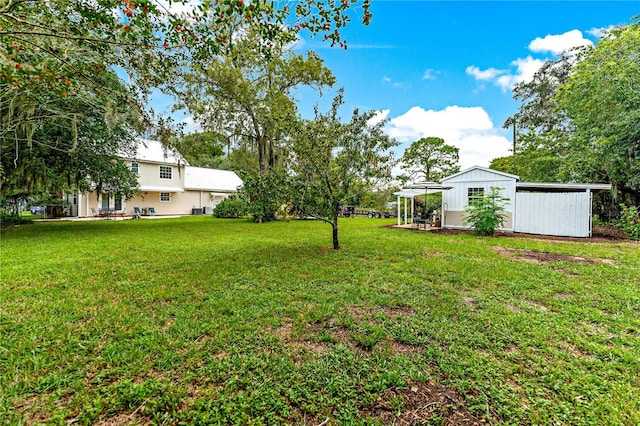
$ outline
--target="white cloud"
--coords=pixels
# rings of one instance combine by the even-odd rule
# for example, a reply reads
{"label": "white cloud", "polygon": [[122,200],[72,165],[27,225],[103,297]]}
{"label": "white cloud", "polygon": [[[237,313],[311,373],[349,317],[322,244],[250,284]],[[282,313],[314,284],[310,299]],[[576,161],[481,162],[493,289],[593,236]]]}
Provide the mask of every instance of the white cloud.
{"label": "white cloud", "polygon": [[187,116],[180,122],[183,126],[183,132],[186,134],[201,132],[202,128],[199,123],[195,122],[193,116]]}
{"label": "white cloud", "polygon": [[[544,63],[546,59],[538,59],[529,55],[525,58],[518,58],[510,63],[511,68],[507,70],[502,70],[492,67],[483,70],[474,65],[466,67],[466,74],[472,76],[478,81],[483,81],[492,82],[504,91],[510,90],[517,84],[522,82],[531,81],[534,75],[541,67]],[[556,56],[575,47],[593,45],[591,41],[585,38],[580,30],[575,29],[558,35],[547,35],[544,37],[538,37],[531,41],[528,48],[531,52],[538,53],[550,53]],[[605,29],[594,29],[589,32],[595,35],[597,31],[600,36]]]}
{"label": "white cloud", "polygon": [[485,70],[481,70],[481,69],[475,66],[468,66],[465,71],[467,75],[471,75],[477,80],[485,81],[489,81],[494,79],[498,76],[505,73],[506,71],[497,69],[492,67]]}
{"label": "white cloud", "polygon": [[374,125],[386,120],[390,111],[389,109],[384,109],[386,110],[381,110],[377,111],[373,117],[368,120],[367,124],[370,125]]}
{"label": "white cloud", "polygon": [[558,35],[552,35],[548,34],[544,38],[538,37],[531,42],[528,47],[532,52],[543,53],[549,52],[557,56],[564,51],[568,51],[573,48],[581,46],[592,45],[591,41],[584,38],[582,32],[579,30],[575,29]]}
{"label": "white cloud", "polygon": [[616,26],[612,25],[608,27],[596,28],[592,28],[592,29],[585,31],[589,34],[597,38],[601,38],[607,33],[611,30],[615,28],[615,27]]}
{"label": "white cloud", "polygon": [[424,79],[422,80],[436,80],[437,78],[437,76],[440,72],[436,70],[431,69],[427,69],[424,74],[422,78]]}
{"label": "white cloud", "polygon": [[400,153],[412,142],[421,138],[433,136],[443,138],[447,144],[457,146],[460,150],[460,166],[464,169],[474,165],[487,166],[493,158],[509,155],[510,142],[504,137],[499,135],[486,111],[481,107],[471,107],[449,106],[442,110],[426,110],[416,105],[400,116],[391,119],[386,129],[387,133],[401,142]]}
{"label": "white cloud", "polygon": [[386,77],[382,77],[384,78],[382,79],[384,83],[389,83],[393,80],[389,77],[385,76]]}
{"label": "white cloud", "polygon": [[499,77],[495,80],[495,84],[502,88],[503,90],[512,89],[515,84],[525,81],[531,81],[535,73],[541,68],[545,61],[540,59],[536,59],[529,56],[526,58],[519,58],[511,62],[511,65],[516,67],[516,72],[513,74],[506,74]]}

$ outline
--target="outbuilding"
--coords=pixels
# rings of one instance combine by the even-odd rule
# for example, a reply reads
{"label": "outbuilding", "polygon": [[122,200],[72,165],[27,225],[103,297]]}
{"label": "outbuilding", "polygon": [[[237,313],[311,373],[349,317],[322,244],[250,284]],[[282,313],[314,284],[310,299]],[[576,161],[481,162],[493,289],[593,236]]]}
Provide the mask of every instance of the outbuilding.
{"label": "outbuilding", "polygon": [[470,201],[484,196],[493,187],[500,188],[501,195],[509,199],[508,204],[504,205],[505,221],[501,231],[529,233],[533,234],[576,237],[590,237],[592,233],[592,193],[611,190],[611,184],[561,183],[539,183],[521,182],[518,176],[479,166],[474,166],[460,172],[442,179],[442,185],[452,188],[443,192],[441,222],[443,228],[451,228],[466,229],[471,227],[465,221],[466,214],[465,209]]}

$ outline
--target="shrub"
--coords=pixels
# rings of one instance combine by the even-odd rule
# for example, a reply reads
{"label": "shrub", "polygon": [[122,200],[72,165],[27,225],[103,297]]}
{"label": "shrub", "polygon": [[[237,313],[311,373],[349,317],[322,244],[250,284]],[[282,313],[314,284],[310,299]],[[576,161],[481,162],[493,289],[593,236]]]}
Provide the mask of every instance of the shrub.
{"label": "shrub", "polygon": [[488,236],[494,234],[496,229],[503,226],[506,218],[506,214],[504,210],[504,206],[509,204],[509,198],[503,197],[500,192],[503,188],[491,187],[489,192],[482,197],[471,202],[465,209],[468,215],[465,219],[465,223],[472,225],[476,235]]}
{"label": "shrub", "polygon": [[621,214],[618,226],[625,234],[625,236],[631,240],[640,240],[640,212],[636,206],[626,206],[625,204],[621,204]]}
{"label": "shrub", "polygon": [[247,206],[246,202],[242,199],[236,196],[232,195],[221,202],[214,208],[213,213],[213,217],[224,218],[236,218],[245,216],[247,213]]}
{"label": "shrub", "polygon": [[247,213],[250,214],[255,222],[265,222],[275,220],[279,214],[281,214],[282,206],[287,204],[289,200],[289,189],[290,181],[289,177],[285,171],[281,169],[273,169],[259,173],[249,173],[243,177],[244,184],[238,195],[243,198],[247,204]]}

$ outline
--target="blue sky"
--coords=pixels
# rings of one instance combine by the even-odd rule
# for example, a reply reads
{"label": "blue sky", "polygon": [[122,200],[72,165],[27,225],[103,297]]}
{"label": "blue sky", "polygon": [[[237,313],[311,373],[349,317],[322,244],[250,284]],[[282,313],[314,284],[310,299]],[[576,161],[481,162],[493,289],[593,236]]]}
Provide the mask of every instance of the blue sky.
{"label": "blue sky", "polygon": [[[355,20],[341,32],[348,43],[348,50],[330,47],[319,38],[311,39],[304,32],[296,51],[316,50],[337,77],[337,87],[344,87],[346,104],[343,115],[347,119],[353,108],[381,111],[381,116],[389,119],[388,132],[402,143],[396,152],[400,156],[408,144],[421,137],[437,136],[460,148],[460,164],[464,168],[474,165],[488,166],[491,159],[509,154],[511,131],[502,129],[503,121],[519,107],[512,97],[511,88],[514,83],[530,77],[544,60],[552,58],[563,49],[578,44],[594,43],[602,29],[631,22],[632,16],[640,14],[639,1],[412,1],[389,1],[373,0],[371,25],[365,27]],[[296,94],[302,115],[310,118],[315,103],[325,110],[329,107],[334,91],[325,92],[322,100],[311,90],[299,90]]]}

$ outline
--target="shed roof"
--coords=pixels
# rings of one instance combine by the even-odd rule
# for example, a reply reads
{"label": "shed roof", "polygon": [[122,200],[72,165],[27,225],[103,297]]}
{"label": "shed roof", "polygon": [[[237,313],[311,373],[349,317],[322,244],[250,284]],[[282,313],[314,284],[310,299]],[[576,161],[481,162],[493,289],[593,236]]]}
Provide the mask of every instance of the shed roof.
{"label": "shed roof", "polygon": [[233,171],[195,167],[187,166],[185,169],[184,185],[186,189],[228,193],[233,192],[237,192],[239,186],[242,186],[243,182],[237,174]]}
{"label": "shed roof", "polygon": [[481,170],[485,172],[494,174],[513,179],[517,181],[520,179],[519,176],[507,173],[476,165],[471,167],[454,174],[446,177],[442,179],[442,182],[449,180],[475,170]]}
{"label": "shed roof", "polygon": [[585,183],[562,183],[540,182],[516,182],[516,189],[530,190],[543,192],[576,191],[584,191],[588,190],[592,192],[600,192],[610,190],[612,188],[611,184]]}

